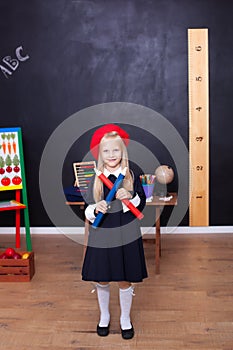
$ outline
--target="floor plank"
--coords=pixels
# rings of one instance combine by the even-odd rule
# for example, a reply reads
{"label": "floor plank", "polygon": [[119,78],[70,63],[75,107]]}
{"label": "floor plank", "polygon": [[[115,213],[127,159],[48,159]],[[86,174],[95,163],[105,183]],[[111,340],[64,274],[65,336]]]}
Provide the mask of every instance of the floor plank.
{"label": "floor plank", "polygon": [[[162,235],[161,275],[155,275],[154,254],[155,249],[153,241],[146,240],[144,244],[149,276],[143,283],[136,285],[132,311],[132,319],[135,329],[135,337],[129,341],[124,341],[120,336],[119,319],[120,315],[117,284],[111,284],[110,308],[111,312],[111,334],[105,338],[98,337],[95,331],[98,320],[98,307],[95,293],[91,293],[92,287],[91,283],[83,282],[80,275],[81,271],[83,246],[63,235],[37,235],[33,235],[33,249],[35,253],[35,262],[36,272],[31,282],[0,282],[0,328],[1,350],[61,350],[74,349],[78,350],[105,349],[117,350],[122,348],[126,349],[189,350],[233,350],[233,234],[183,235]],[[13,245],[14,236],[1,234],[0,250]],[[26,249],[23,242],[22,250]]]}

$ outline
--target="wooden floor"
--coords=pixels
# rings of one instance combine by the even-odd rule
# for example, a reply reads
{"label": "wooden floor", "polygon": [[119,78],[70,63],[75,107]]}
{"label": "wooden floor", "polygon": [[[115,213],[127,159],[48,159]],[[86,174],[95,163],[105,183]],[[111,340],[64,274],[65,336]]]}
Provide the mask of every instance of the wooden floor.
{"label": "wooden floor", "polygon": [[[35,253],[36,273],[31,282],[0,283],[0,350],[65,350],[69,349],[84,350],[100,349],[113,350],[125,349],[158,350],[233,350],[233,235],[209,235],[162,235],[161,276],[155,276],[154,255],[154,243],[145,240],[144,244],[149,276],[144,282],[136,286],[132,312],[132,319],[136,333],[134,339],[126,341],[121,338],[119,326],[119,314],[118,289],[115,284],[111,284],[111,334],[105,338],[98,337],[95,332],[98,316],[96,294],[91,293],[92,287],[90,283],[81,281],[80,273],[82,260],[82,246],[63,235],[33,235],[33,249]],[[1,235],[0,250],[13,245],[13,236]]]}

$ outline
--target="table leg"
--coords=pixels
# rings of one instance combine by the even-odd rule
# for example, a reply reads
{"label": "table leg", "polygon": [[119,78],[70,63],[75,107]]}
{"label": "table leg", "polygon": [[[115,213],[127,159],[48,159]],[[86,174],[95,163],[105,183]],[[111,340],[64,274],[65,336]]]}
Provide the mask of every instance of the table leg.
{"label": "table leg", "polygon": [[156,206],[156,223],[155,234],[156,238],[155,243],[155,258],[156,274],[159,274],[160,272],[160,262],[161,250],[160,233],[160,206]]}

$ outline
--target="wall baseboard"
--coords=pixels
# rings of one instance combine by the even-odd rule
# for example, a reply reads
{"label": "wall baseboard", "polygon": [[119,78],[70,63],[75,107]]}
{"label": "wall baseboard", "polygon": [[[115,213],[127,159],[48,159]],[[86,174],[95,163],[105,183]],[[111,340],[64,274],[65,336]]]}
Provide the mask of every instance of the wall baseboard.
{"label": "wall baseboard", "polygon": [[[197,227],[182,226],[180,227],[161,227],[161,234],[211,234],[216,233],[220,234],[225,233],[233,233],[233,226],[219,226]],[[78,234],[84,234],[84,227],[31,227],[31,234],[63,234],[67,235]],[[0,227],[0,234],[15,234],[15,227]],[[141,227],[142,234],[150,234],[150,235],[155,233],[155,227]],[[25,233],[25,229],[21,227],[21,233],[23,234]]]}

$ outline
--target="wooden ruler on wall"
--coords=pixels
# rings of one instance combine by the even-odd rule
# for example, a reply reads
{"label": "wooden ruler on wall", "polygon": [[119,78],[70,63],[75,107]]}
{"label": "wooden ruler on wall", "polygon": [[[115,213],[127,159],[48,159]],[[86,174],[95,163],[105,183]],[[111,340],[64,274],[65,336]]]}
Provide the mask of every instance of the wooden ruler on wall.
{"label": "wooden ruler on wall", "polygon": [[209,226],[209,80],[208,57],[208,29],[203,29],[188,29],[188,46],[189,90],[189,139],[190,181],[190,194],[189,217],[189,222],[190,226]]}

